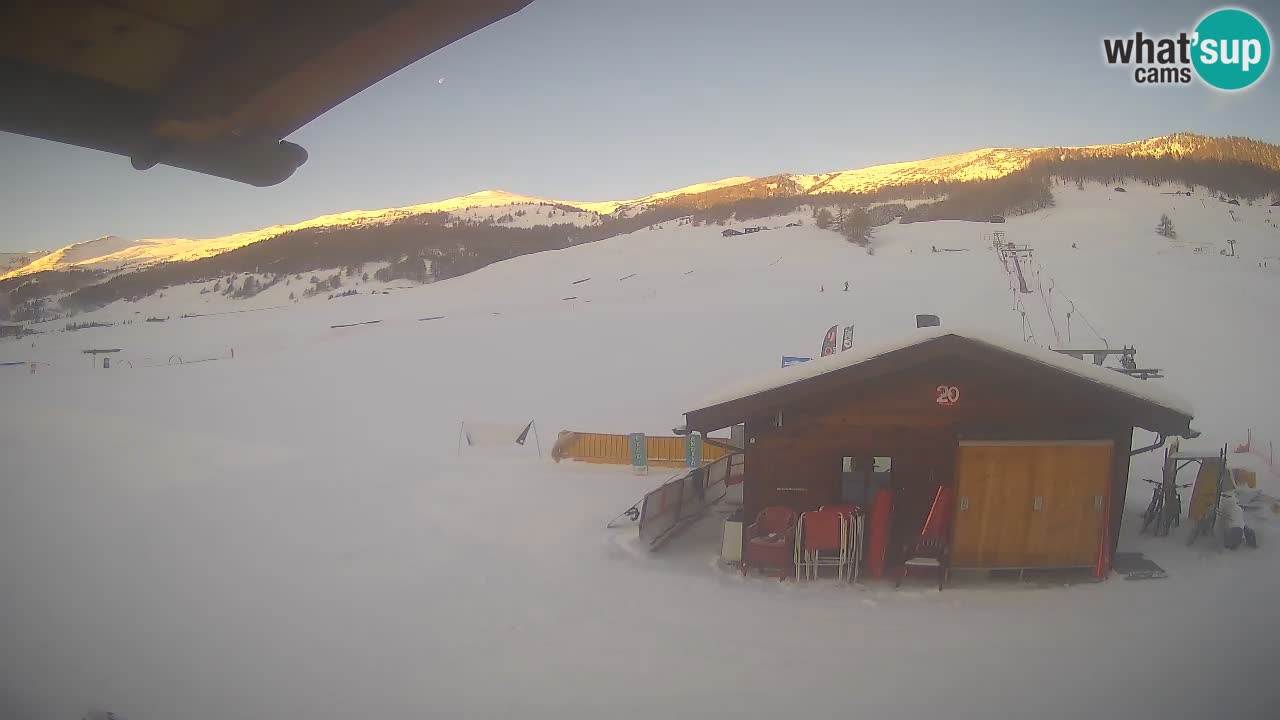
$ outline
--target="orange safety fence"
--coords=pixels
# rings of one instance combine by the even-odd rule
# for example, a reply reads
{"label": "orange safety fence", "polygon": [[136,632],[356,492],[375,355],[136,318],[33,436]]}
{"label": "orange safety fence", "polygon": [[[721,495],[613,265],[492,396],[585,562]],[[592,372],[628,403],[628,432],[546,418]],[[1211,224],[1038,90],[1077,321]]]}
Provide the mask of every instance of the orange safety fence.
{"label": "orange safety fence", "polygon": [[[566,430],[559,433],[551,452],[554,461],[571,460],[582,462],[627,465],[632,464],[627,435],[580,432]],[[646,436],[645,441],[648,465],[659,467],[686,467],[685,449],[687,438],[678,436]],[[730,450],[704,442],[702,448],[702,463],[713,462],[729,454]]]}

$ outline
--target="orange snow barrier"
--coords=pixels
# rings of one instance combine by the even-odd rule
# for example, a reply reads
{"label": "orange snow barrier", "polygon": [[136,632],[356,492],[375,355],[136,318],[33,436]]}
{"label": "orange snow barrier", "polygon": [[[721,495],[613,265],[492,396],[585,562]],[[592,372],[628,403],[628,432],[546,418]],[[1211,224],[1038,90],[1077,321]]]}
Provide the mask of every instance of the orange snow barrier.
{"label": "orange snow barrier", "polygon": [[[551,452],[552,459],[558,462],[565,460],[593,463],[630,465],[631,461],[627,435],[580,432],[567,430],[559,433]],[[648,465],[659,467],[685,467],[685,448],[686,438],[678,436],[646,436],[645,440]],[[720,459],[730,453],[726,449],[704,442],[702,448],[702,460],[704,464]]]}

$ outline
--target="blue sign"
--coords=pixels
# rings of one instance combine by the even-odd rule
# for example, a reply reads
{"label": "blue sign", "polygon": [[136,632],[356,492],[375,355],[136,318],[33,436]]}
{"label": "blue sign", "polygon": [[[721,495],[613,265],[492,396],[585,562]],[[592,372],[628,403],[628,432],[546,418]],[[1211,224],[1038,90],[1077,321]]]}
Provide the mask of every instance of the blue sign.
{"label": "blue sign", "polygon": [[692,432],[687,436],[685,445],[686,457],[686,465],[689,467],[699,467],[702,463],[702,437],[700,433],[696,432]]}
{"label": "blue sign", "polygon": [[630,433],[628,437],[632,467],[638,472],[647,470],[647,453],[645,435],[642,433]]}
{"label": "blue sign", "polygon": [[810,361],[813,359],[812,358],[802,357],[782,356],[782,363],[781,367],[785,368],[797,364]]}

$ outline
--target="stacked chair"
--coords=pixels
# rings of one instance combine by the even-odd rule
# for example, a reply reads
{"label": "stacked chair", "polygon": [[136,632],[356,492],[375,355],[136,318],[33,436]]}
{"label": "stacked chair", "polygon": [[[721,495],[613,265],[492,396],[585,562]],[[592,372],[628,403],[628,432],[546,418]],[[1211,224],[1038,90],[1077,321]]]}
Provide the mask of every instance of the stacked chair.
{"label": "stacked chair", "polygon": [[850,505],[823,506],[820,510],[802,513],[797,524],[794,557],[797,581],[801,578],[802,569],[806,579],[816,579],[822,567],[836,567],[838,579],[851,581],[856,578],[862,554],[862,537],[865,517],[856,506]]}

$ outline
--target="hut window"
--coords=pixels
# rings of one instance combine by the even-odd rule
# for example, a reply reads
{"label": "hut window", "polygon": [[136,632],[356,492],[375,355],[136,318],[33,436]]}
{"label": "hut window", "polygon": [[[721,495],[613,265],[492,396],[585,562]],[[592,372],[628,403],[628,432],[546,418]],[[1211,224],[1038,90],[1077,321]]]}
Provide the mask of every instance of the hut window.
{"label": "hut window", "polygon": [[842,456],[840,499],[842,503],[854,503],[868,508],[878,489],[889,488],[892,471],[892,458],[888,456]]}

